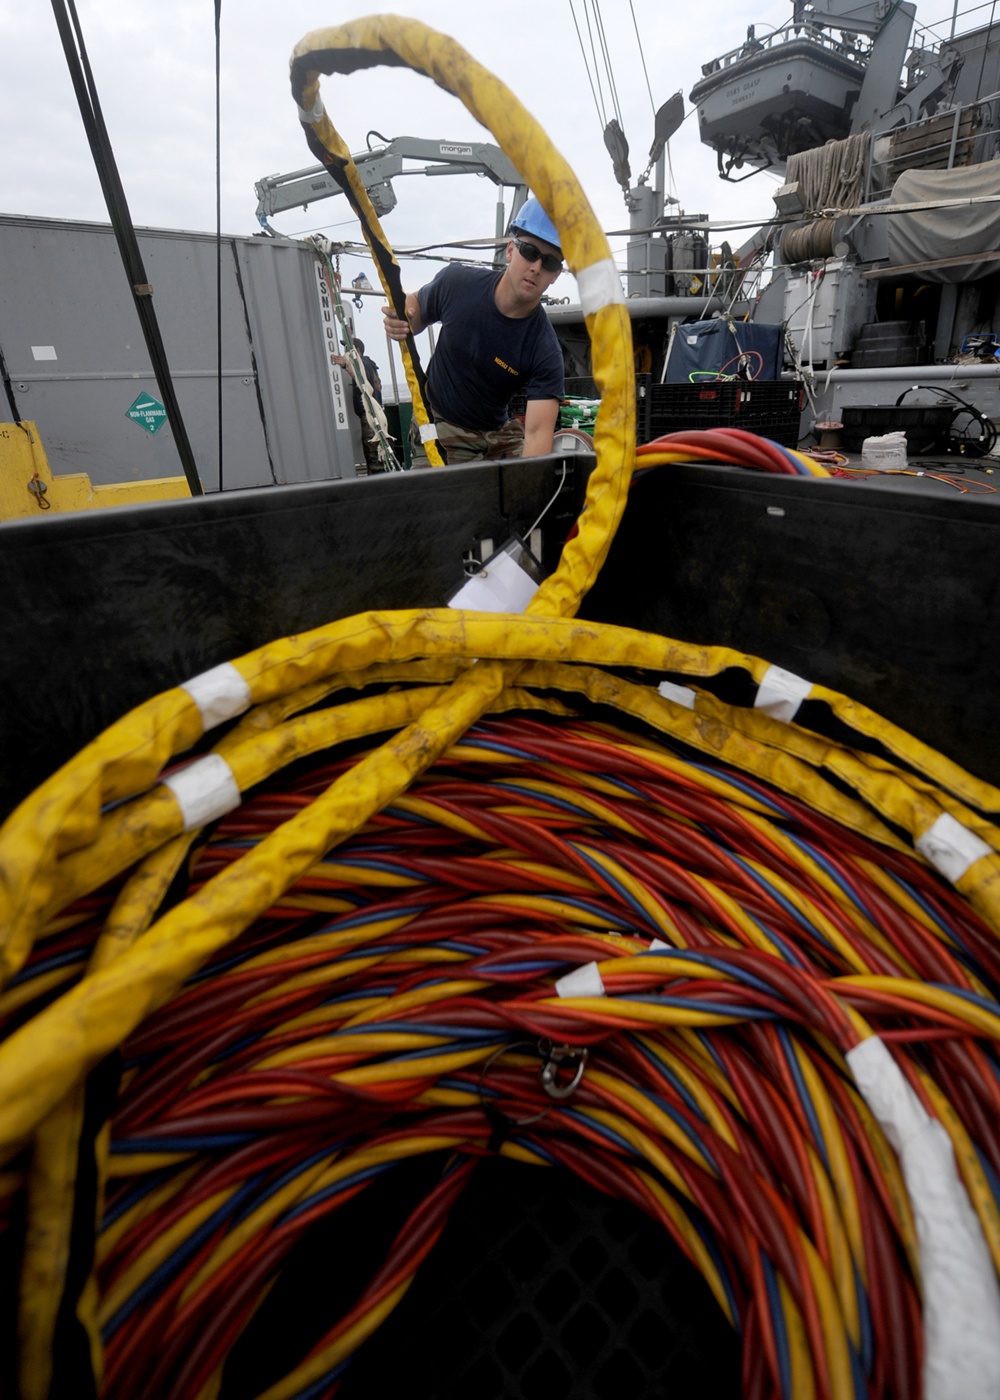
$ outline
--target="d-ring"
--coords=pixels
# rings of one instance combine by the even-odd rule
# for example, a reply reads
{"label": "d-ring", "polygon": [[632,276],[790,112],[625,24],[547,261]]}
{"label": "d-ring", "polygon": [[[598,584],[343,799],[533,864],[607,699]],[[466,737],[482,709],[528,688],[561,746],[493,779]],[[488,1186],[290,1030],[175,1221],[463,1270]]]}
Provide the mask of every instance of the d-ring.
{"label": "d-ring", "polygon": [[517,1119],[503,1113],[486,1096],[484,1089],[486,1076],[492,1065],[505,1055],[522,1049],[543,1057],[550,1053],[546,1042],[522,1040],[504,1044],[497,1047],[484,1062],[480,1071],[478,1083],[478,1094],[484,1110],[496,1129],[501,1118],[507,1130],[530,1125],[544,1118],[550,1110],[549,1106],[525,1118]]}
{"label": "d-ring", "polygon": [[[554,1100],[564,1100],[570,1098],[578,1087],[583,1076],[589,1053],[585,1047],[574,1047],[565,1044],[557,1046],[550,1046],[547,1058],[541,1072],[541,1083],[547,1094]],[[559,1082],[559,1069],[563,1062],[577,1060],[575,1070],[571,1079],[563,1084]]]}

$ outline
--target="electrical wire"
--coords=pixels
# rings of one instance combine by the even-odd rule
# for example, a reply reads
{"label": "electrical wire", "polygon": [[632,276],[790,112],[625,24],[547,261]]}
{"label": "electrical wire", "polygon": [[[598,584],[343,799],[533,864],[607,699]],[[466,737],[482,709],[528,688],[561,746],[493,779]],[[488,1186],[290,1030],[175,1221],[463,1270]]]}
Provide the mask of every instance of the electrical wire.
{"label": "electrical wire", "polygon": [[718,428],[707,430],[686,430],[663,435],[639,446],[636,451],[637,465],[646,466],[703,460],[734,464],[786,475],[815,476],[829,476],[826,466],[813,457],[738,428]]}
{"label": "electrical wire", "polygon": [[527,535],[528,540],[539,526],[560,495],[566,480],[567,466],[563,463],[561,469],[559,481],[553,494],[537,518],[529,528]]}
{"label": "electrical wire", "polygon": [[[763,355],[758,351],[743,351],[726,362],[718,370],[690,371],[688,378],[693,383],[700,380],[717,381],[725,380],[730,382],[741,379],[753,380],[759,378],[764,366]],[[756,371],[750,374],[748,361],[752,359],[757,359]],[[740,365],[740,372],[727,374],[728,367],[734,364]]]}
{"label": "electrical wire", "polygon": [[[751,1339],[760,1325],[771,1338],[758,1393],[870,1395],[877,1372],[900,1394],[914,1393],[921,1349],[915,1234],[900,1177],[842,1064],[861,1016],[889,1043],[912,1083],[950,1103],[949,1130],[986,1231],[1000,1260],[1000,1155],[991,1128],[1000,1100],[1000,964],[992,931],[910,853],[869,847],[777,791],[678,747],[581,719],[508,716],[482,720],[406,795],[318,865],[230,949],[216,956],[123,1046],[123,1087],[112,1127],[107,1197],[97,1271],[108,1396],[201,1394],[305,1230],[352,1200],[376,1176],[413,1156],[444,1152],[445,1176],[392,1246],[355,1305],[268,1394],[274,1400],[335,1383],[348,1359],[408,1287],[476,1161],[490,1150],[567,1169],[652,1215],[704,1273],[722,1311]],[[352,763],[320,754],[312,767],[250,798],[191,855],[190,899]],[[68,911],[25,968],[42,978],[55,952],[97,937],[114,888]],[[539,1077],[548,1043],[590,1048],[578,1088],[566,1101],[549,1100]],[[553,996],[559,977],[596,961],[604,991],[600,998]],[[988,961],[947,960],[948,945],[969,949],[971,936]],[[931,901],[935,920],[918,919],[908,889]]]}

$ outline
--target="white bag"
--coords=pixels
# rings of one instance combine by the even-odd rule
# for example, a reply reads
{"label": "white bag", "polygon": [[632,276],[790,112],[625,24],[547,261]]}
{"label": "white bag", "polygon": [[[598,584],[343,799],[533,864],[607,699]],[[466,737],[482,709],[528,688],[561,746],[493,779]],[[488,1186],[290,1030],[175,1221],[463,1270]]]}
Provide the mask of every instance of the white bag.
{"label": "white bag", "polygon": [[905,433],[900,430],[883,435],[866,437],[862,445],[862,466],[885,471],[904,470],[907,466],[907,442]]}

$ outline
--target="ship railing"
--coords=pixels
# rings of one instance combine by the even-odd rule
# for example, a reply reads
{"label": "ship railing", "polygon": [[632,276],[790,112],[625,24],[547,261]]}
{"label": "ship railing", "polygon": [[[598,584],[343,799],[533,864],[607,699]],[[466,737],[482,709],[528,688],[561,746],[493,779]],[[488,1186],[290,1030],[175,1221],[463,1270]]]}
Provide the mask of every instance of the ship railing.
{"label": "ship railing", "polygon": [[[630,287],[640,282],[644,278],[673,284],[673,294],[690,298],[693,310],[698,303],[712,302],[716,299],[725,304],[754,299],[760,289],[764,268],[756,263],[738,267],[720,261],[719,265],[704,267],[674,267],[666,269],[662,267],[629,268],[626,274]],[[721,259],[721,250],[713,248],[710,254]]]}
{"label": "ship railing", "polygon": [[862,68],[868,61],[870,42],[863,38],[854,39],[847,37],[839,39],[829,32],[815,25],[789,23],[762,36],[749,38],[740,46],[704,64],[701,69],[703,77],[708,78],[737,64],[757,53],[765,52],[801,37],[805,38],[833,54],[856,63]]}
{"label": "ship railing", "polygon": [[875,136],[871,144],[866,189],[866,201],[887,197],[900,174],[909,169],[950,169],[982,163],[995,158],[1000,152],[1000,133],[997,129],[1000,118],[1000,90],[967,104],[945,109],[896,126]]}
{"label": "ship railing", "polygon": [[980,2],[960,11],[956,5],[946,17],[926,25],[919,25],[914,34],[914,47],[926,51],[938,49],[956,37],[956,33],[966,34],[975,30],[977,22],[959,24],[959,21],[967,21],[973,16],[982,15],[979,26],[985,28],[992,24],[995,10],[994,0],[980,0]]}
{"label": "ship railing", "polygon": [[916,27],[905,66],[907,74],[906,91],[914,89],[947,55],[951,44],[959,37],[966,40],[980,31],[985,34],[987,46],[991,37],[995,10],[995,0],[984,0],[963,10],[958,10],[957,0],[952,13],[944,19]]}

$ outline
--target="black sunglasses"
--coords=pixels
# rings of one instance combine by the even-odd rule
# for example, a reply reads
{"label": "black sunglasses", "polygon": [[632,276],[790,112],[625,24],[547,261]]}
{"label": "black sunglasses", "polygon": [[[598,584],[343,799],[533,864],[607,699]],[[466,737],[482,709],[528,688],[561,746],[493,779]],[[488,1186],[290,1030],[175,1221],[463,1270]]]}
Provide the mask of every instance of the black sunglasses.
{"label": "black sunglasses", "polygon": [[529,263],[540,261],[542,269],[550,273],[563,272],[563,263],[562,259],[552,254],[545,254],[533,243],[514,237],[512,241],[520,254]]}

